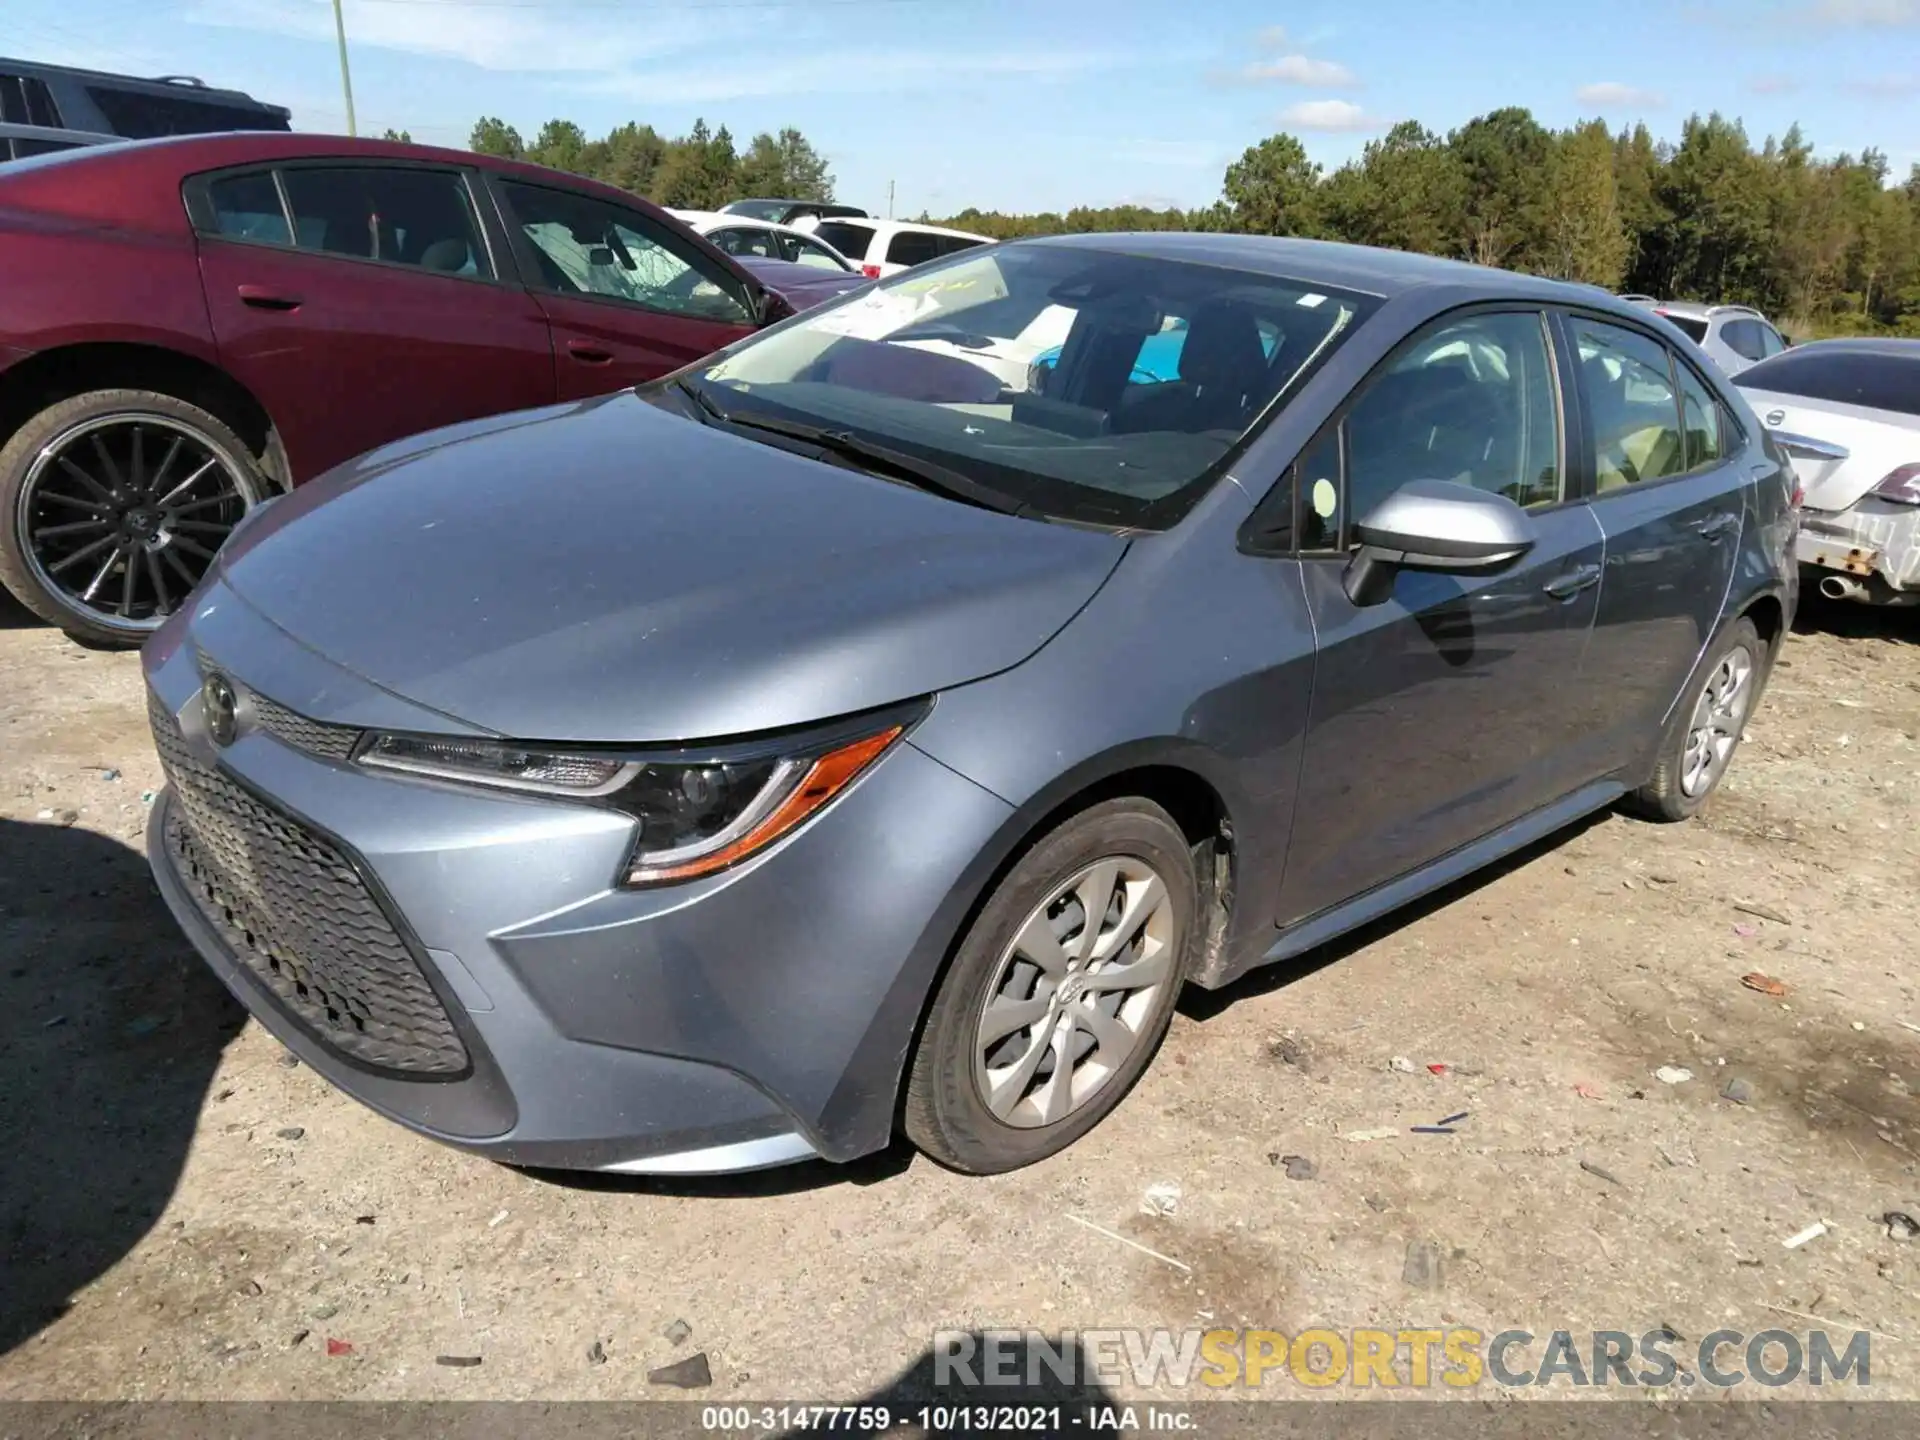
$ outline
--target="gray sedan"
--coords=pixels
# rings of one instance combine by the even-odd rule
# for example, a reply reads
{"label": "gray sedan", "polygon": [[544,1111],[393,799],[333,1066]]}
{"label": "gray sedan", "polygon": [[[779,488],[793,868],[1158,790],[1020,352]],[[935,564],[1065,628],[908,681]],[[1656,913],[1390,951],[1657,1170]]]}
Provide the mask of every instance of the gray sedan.
{"label": "gray sedan", "polygon": [[[503,1162],[651,1173],[715,1172],[876,1151],[902,1132],[942,1164],[998,1172],[1059,1152],[1117,1106],[1153,1058],[1183,986],[1215,987],[1308,950],[1616,801],[1665,821],[1693,815],[1724,776],[1796,605],[1792,476],[1739,395],[1657,320],[1600,292],[1423,257],[1267,237],[1113,235],[1015,243],[958,256],[834,300],[639,391],[468,424],[388,446],[255,512],[143,655],[154,734],[170,781],[149,830],[154,875],[192,943],[255,1015],[314,1069],[405,1126]],[[1066,326],[1058,361],[1020,384],[969,360],[1050,312]]]}

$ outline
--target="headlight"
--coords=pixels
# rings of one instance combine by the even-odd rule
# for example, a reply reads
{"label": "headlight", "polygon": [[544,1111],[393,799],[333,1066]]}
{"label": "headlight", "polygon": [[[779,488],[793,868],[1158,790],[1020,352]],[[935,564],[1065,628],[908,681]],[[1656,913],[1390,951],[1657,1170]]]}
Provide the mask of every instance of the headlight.
{"label": "headlight", "polygon": [[721,871],[766,847],[827,805],[902,735],[913,717],[897,711],[866,723],[836,727],[831,733],[782,742],[728,744],[703,752],[680,750],[660,759],[552,750],[504,742],[385,733],[371,734],[355,755],[356,763],[371,768],[489,787],[593,800],[631,815],[640,828],[618,883],[640,887],[688,880]]}

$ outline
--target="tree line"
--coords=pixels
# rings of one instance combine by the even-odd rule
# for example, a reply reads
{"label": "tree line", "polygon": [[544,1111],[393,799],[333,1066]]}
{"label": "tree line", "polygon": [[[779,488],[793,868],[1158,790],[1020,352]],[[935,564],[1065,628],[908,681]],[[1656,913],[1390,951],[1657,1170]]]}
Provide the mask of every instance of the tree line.
{"label": "tree line", "polygon": [[665,137],[648,125],[629,122],[591,140],[576,122],[558,119],[547,121],[529,145],[514,127],[495,117],[483,117],[474,126],[468,143],[474,152],[510,159],[521,159],[609,183],[673,209],[715,209],[731,200],[753,196],[831,201],[834,181],[825,161],[799,130],[790,127],[753,136],[742,152],[725,125],[711,131],[704,119],[697,119],[688,135]]}
{"label": "tree line", "polygon": [[1414,122],[1403,122],[1330,174],[1310,160],[1295,135],[1277,134],[1249,148],[1225,170],[1220,199],[1197,211],[1122,206],[1031,215],[965,210],[941,222],[998,238],[1078,231],[1191,229],[1325,238],[1424,252],[1667,298],[1752,304],[1804,331],[1880,331],[1920,334],[1920,165],[1900,185],[1890,186],[1887,156],[1876,150],[1819,160],[1797,126],[1755,148],[1740,123],[1717,114],[1688,119],[1677,143],[1656,141],[1644,124],[1614,133],[1599,119],[1553,132],[1523,108],[1509,107],[1475,118],[1443,137]]}
{"label": "tree line", "polygon": [[[1755,147],[1740,122],[1715,114],[1687,119],[1677,142],[1657,141],[1643,123],[1614,133],[1600,119],[1552,131],[1522,107],[1506,107],[1475,118],[1443,136],[1409,120],[1367,145],[1361,156],[1329,172],[1309,159],[1298,137],[1281,132],[1251,146],[1225,170],[1219,199],[1196,210],[1125,205],[1023,215],[968,208],[939,222],[1001,239],[1052,233],[1180,229],[1306,236],[1420,251],[1667,298],[1753,304],[1801,332],[1874,331],[1920,334],[1920,164],[1898,185],[1891,185],[1887,157],[1876,149],[1819,160],[1798,126]],[[477,152],[532,161],[602,180],[674,208],[710,209],[747,195],[830,201],[835,183],[826,161],[798,129],[755,134],[742,150],[724,125],[711,130],[703,119],[677,138],[631,122],[592,140],[573,121],[549,120],[529,144],[511,125],[491,116],[475,123],[469,144]]]}

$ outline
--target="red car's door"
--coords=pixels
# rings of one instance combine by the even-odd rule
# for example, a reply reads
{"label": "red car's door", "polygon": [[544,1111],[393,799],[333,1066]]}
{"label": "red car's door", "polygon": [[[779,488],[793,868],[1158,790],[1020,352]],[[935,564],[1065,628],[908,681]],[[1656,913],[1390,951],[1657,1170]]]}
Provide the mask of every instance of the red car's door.
{"label": "red car's door", "polygon": [[495,182],[524,273],[551,323],[556,387],[560,399],[589,397],[654,379],[752,332],[755,326],[749,285],[694,242],[643,211],[578,191],[496,177]]}
{"label": "red car's door", "polygon": [[434,427],[554,401],[552,341],[543,310],[518,282],[508,258],[490,253],[465,175],[460,168],[325,161],[201,177],[188,188],[209,312],[223,360],[266,406],[280,435],[296,484],[375,446]]}

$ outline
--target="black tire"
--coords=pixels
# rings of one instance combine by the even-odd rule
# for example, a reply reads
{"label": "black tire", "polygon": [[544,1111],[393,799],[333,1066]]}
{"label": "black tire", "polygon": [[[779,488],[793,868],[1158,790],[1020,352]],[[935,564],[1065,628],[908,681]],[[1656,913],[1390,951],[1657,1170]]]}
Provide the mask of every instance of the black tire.
{"label": "black tire", "polygon": [[[1676,822],[1693,817],[1717,789],[1737,752],[1739,741],[1766,680],[1772,654],[1750,619],[1740,616],[1724,627],[1702,657],[1669,721],[1650,780],[1626,800],[1625,807],[1643,818],[1660,822]],[[1744,697],[1730,747],[1724,757],[1692,794],[1687,789],[1689,739],[1704,695],[1722,676],[1723,669],[1738,650],[1745,652],[1748,669]]]}
{"label": "black tire", "polygon": [[[179,435],[221,457],[210,485],[232,484],[236,498],[226,505],[197,508],[189,526],[195,547],[218,550],[218,538],[211,531],[276,492],[260,461],[225,421],[200,407],[156,391],[118,388],[90,391],[59,401],[29,418],[0,448],[0,583],[29,610],[83,644],[106,648],[130,648],[139,645],[169,610],[178,608],[190,586],[181,571],[203,570],[210,562],[181,549],[164,563],[158,585],[143,573],[138,580],[156,597],[162,584],[175,601],[163,613],[158,597],[143,606],[131,606],[125,620],[62,590],[48,575],[53,561],[41,564],[29,530],[42,499],[21,500],[41,452],[81,425],[119,416],[154,427],[159,444]],[[49,516],[43,515],[31,535],[39,537]],[[132,558],[114,574],[120,579],[135,562]],[[88,513],[69,509],[68,516]]]}
{"label": "black tire", "polygon": [[[912,1058],[903,1116],[906,1134],[921,1151],[948,1168],[975,1175],[1005,1172],[1050,1157],[1082,1137],[1117,1107],[1152,1059],[1165,1034],[1199,940],[1199,891],[1189,842],[1163,808],[1141,798],[1105,801],[1073,817],[1039,840],[999,882],[961,942],[937,993]],[[1109,859],[1144,866],[1164,881],[1172,931],[1155,943],[1169,959],[1168,977],[1150,992],[1141,987],[1142,1010],[1132,1027],[1133,1047],[1064,1119],[1025,1125],[1008,1123],[990,1109],[975,1074],[976,1040],[990,988],[1001,974],[1001,962],[1030,916],[1057,890],[1089,867]],[[1099,1053],[1090,1039],[1082,1058]],[[1069,1030],[1068,1046],[1081,1039]]]}

